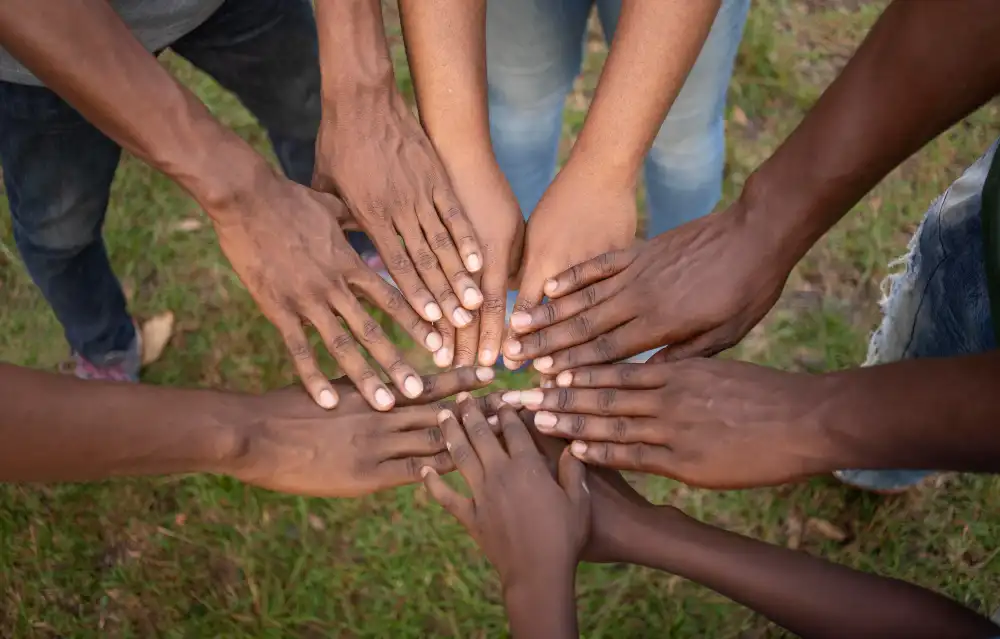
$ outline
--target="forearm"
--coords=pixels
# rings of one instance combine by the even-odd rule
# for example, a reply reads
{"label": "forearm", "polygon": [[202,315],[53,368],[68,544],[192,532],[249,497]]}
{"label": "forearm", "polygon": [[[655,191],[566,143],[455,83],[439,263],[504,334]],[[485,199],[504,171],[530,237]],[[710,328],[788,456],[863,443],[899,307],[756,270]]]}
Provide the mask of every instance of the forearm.
{"label": "forearm", "polygon": [[348,127],[359,121],[377,121],[390,109],[405,108],[395,84],[395,77],[383,23],[380,0],[316,0],[315,7],[319,38],[320,63],[322,76],[323,119],[337,127]]}
{"label": "forearm", "polygon": [[1000,472],[1000,439],[996,435],[996,426],[1000,421],[1000,402],[996,402],[997,382],[1000,378],[1000,351],[982,355],[948,358],[917,359],[829,374],[819,379],[824,388],[821,401],[814,413],[825,439],[831,443],[832,465],[854,468],[922,468],[974,472]]}
{"label": "forearm", "polygon": [[579,636],[575,600],[575,569],[571,571],[548,571],[538,566],[530,582],[504,588],[504,599],[512,636],[518,639],[575,639]]}
{"label": "forearm", "polygon": [[0,481],[89,481],[117,476],[199,472],[224,472],[238,457],[243,437],[236,427],[242,409],[234,394],[82,380],[0,363],[0,460]]}
{"label": "forearm", "polygon": [[1000,34],[1000,16],[992,0],[965,0],[954,2],[896,0],[887,8],[851,60],[781,147],[749,179],[740,198],[753,221],[775,238],[776,249],[787,253],[789,263],[797,261],[818,239],[887,174],[918,149],[1000,91],[1000,49],[993,45]]}
{"label": "forearm", "polygon": [[706,586],[752,609],[792,632],[805,638],[830,637],[993,637],[1000,631],[985,618],[940,595],[905,582],[860,572],[795,551],[758,541],[706,525],[664,508],[651,508],[644,519],[630,535],[631,544],[626,561],[673,573]]}
{"label": "forearm", "polygon": [[253,181],[265,161],[237,136],[217,122],[199,100],[177,82],[133,36],[106,0],[7,0],[0,4],[0,43],[54,91],[79,111],[85,118],[127,150],[173,178],[205,207],[227,202]]}
{"label": "forearm", "polygon": [[612,44],[584,125],[567,162],[567,168],[582,171],[600,184],[635,185],[644,158],[655,138],[666,115],[681,89],[703,46],[720,5],[720,0],[662,0],[655,2],[624,2]]}
{"label": "forearm", "polygon": [[495,162],[490,139],[486,70],[486,0],[401,0],[400,5],[406,47],[422,124],[449,172],[461,166]]}

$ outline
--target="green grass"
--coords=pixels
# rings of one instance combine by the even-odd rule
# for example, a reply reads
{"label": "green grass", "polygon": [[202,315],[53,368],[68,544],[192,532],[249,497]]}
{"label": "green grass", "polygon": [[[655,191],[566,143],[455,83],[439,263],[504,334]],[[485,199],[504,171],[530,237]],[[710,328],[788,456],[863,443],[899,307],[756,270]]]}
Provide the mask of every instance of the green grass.
{"label": "green grass", "polygon": [[[467,536],[416,488],[401,489],[358,500],[298,499],[249,488],[224,477],[188,477],[114,481],[90,486],[0,486],[0,636],[7,637],[493,637],[506,631],[496,577]],[[1000,527],[1000,483],[987,477],[948,476],[908,496],[881,498],[849,491],[826,479],[776,489],[719,493],[695,490],[658,478],[636,477],[637,485],[654,500],[674,504],[707,521],[775,543],[793,545],[849,565],[903,578],[937,589],[983,612],[1000,604],[1000,561],[995,557]],[[163,358],[147,370],[148,383],[258,390],[283,386],[294,379],[280,341],[229,269],[208,226],[185,232],[178,224],[203,216],[174,184],[128,157],[116,179],[105,235],[116,267],[140,319],[169,309],[177,315],[178,330]],[[930,145],[888,178],[798,266],[779,305],[734,353],[742,358],[794,370],[827,370],[858,365],[864,358],[868,334],[878,321],[878,285],[930,202],[1000,133],[997,106],[988,106]],[[729,139],[726,198],[735,196],[749,172],[773,150],[835,74],[879,12],[875,2],[760,0],[754,3],[732,87]],[[779,634],[762,619],[701,587],[668,575],[635,568],[583,566],[578,582],[581,627],[586,637],[758,637]],[[15,256],[8,215],[0,215],[0,359],[53,370],[67,355],[60,328]],[[206,100],[218,116],[263,150],[266,137],[234,99],[179,61],[170,60],[170,67]],[[568,105],[567,140],[576,135],[605,52],[593,37],[583,78]],[[815,533],[809,518],[825,519],[848,533],[844,542]],[[405,63],[395,31],[395,61]],[[503,383],[527,383],[512,376]]]}

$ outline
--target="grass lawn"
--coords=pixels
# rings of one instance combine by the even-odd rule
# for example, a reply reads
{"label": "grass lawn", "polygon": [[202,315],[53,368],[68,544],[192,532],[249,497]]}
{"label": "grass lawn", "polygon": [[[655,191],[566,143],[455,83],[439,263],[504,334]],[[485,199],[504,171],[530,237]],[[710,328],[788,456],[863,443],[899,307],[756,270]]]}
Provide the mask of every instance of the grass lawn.
{"label": "grass lawn", "polygon": [[[87,486],[0,486],[0,637],[494,637],[506,632],[497,579],[466,534],[418,489],[406,488],[356,500],[302,499],[251,489],[225,477],[182,477],[116,481]],[[655,501],[675,504],[698,518],[769,541],[800,548],[849,565],[931,586],[982,612],[1000,605],[1000,482],[990,478],[950,475],[906,496],[883,498],[850,491],[827,479],[770,490],[708,492],[656,478],[636,477],[637,486]],[[287,384],[294,379],[278,334],[259,313],[222,256],[203,214],[175,185],[131,157],[124,159],[115,184],[105,234],[115,266],[139,319],[172,310],[177,319],[173,340],[144,378],[151,383],[259,391]],[[879,319],[879,284],[929,204],[1000,132],[997,105],[990,105],[944,135],[893,173],[800,263],[775,311],[735,351],[739,357],[788,369],[822,371],[858,365],[864,358],[868,335]],[[853,0],[755,0],[731,90],[726,198],[734,197],[747,176],[795,125],[867,31],[884,3]],[[779,635],[766,621],[710,591],[667,574],[629,567],[582,566],[578,582],[581,629],[586,637],[758,637]],[[60,328],[17,259],[7,214],[0,221],[0,360],[54,370],[67,356]],[[264,133],[232,97],[174,58],[166,63],[204,98],[219,117],[263,150]],[[567,145],[578,131],[606,51],[597,36],[590,41],[585,72],[567,106]],[[390,12],[400,84],[410,89],[397,27]],[[513,376],[503,383],[529,383]]]}

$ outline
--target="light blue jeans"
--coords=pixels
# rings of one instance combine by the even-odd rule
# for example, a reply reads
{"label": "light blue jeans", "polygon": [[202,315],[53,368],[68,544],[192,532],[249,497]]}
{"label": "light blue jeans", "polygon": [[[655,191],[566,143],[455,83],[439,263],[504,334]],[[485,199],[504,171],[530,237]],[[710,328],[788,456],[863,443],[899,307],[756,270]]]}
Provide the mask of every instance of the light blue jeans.
{"label": "light blue jeans", "polygon": [[[581,69],[588,18],[595,0],[503,0],[487,4],[487,52],[490,124],[493,149],[499,165],[508,180],[526,219],[531,214],[555,175],[565,101]],[[646,237],[653,237],[711,212],[720,200],[725,156],[724,121],[727,90],[751,0],[724,0],[703,48],[646,157],[644,172],[648,216]],[[613,38],[623,0],[596,0],[597,10],[608,41]],[[511,313],[517,292],[508,293],[507,316]]]}
{"label": "light blue jeans", "polygon": [[[883,304],[884,318],[871,340],[866,366],[914,358],[949,357],[981,353],[998,348],[993,330],[983,251],[981,215],[981,195],[987,173],[997,146],[995,141],[993,146],[958,179],[932,204],[911,241],[908,253],[895,263],[904,269],[888,279]],[[923,470],[849,470],[837,472],[837,476],[846,483],[874,490],[900,490],[916,484],[931,472]]]}
{"label": "light blue jeans", "polygon": [[[487,28],[489,107],[492,143],[497,160],[511,186],[526,218],[534,208],[555,175],[565,100],[581,70],[587,22],[594,0],[504,0],[487,4]],[[644,172],[649,216],[646,235],[652,237],[712,211],[720,199],[725,156],[724,125],[726,95],[750,0],[724,0],[706,42],[679,95],[668,114],[647,157]],[[623,0],[596,0],[597,11],[609,42],[614,35]]]}

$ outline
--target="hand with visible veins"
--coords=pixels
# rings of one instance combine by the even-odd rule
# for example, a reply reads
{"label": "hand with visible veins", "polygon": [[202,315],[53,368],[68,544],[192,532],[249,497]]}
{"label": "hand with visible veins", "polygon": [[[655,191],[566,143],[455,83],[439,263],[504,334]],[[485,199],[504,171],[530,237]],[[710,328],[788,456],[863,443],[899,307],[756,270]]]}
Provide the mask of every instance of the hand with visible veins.
{"label": "hand with visible veins", "polygon": [[425,485],[433,498],[465,527],[497,570],[503,585],[505,603],[510,619],[512,635],[522,637],[577,637],[574,592],[574,578],[578,557],[587,540],[590,520],[590,496],[586,483],[584,465],[565,454],[558,463],[558,479],[550,474],[545,458],[537,448],[525,425],[510,406],[500,405],[497,415],[504,443],[492,433],[488,421],[467,397],[459,396],[460,423],[451,411],[440,413],[440,425],[454,462],[472,492],[472,498],[463,497],[442,480],[435,469],[429,466],[423,470]]}
{"label": "hand with visible veins", "polygon": [[817,421],[816,408],[824,403],[829,388],[821,376],[786,373],[747,363],[724,360],[696,359],[666,364],[623,364],[576,369],[559,374],[556,388],[506,392],[503,401],[535,411],[534,422],[540,433],[572,441],[571,453],[585,463],[623,470],[633,470],[666,476],[699,487],[726,489],[776,485],[835,470],[848,461]]}
{"label": "hand with visible veins", "polygon": [[574,367],[615,362],[656,347],[667,346],[660,357],[667,361],[714,355],[738,343],[776,303],[796,259],[784,259],[770,236],[747,224],[743,205],[738,202],[726,211],[695,220],[627,250],[603,254],[553,276],[543,290],[551,299],[548,303],[515,313],[510,320],[513,337],[504,344],[505,355],[523,360],[534,359],[535,368],[550,375]]}
{"label": "hand with visible veins", "polygon": [[[552,295],[546,288],[548,280],[569,268],[608,252],[627,248],[635,242],[637,216],[634,189],[630,188],[594,190],[588,187],[586,175],[579,176],[568,166],[554,180],[528,221],[518,294],[512,318],[545,312],[546,306],[539,306],[545,295]],[[517,329],[512,323],[503,347],[504,364],[511,370],[519,368],[523,360],[530,359],[531,348],[512,336]]]}
{"label": "hand with visible veins", "polygon": [[[338,221],[348,216],[345,206],[334,196],[313,191],[284,178],[262,163],[253,196],[218,206],[208,205],[222,250],[264,314],[280,332],[306,390],[322,408],[335,407],[339,397],[314,359],[302,323],[304,319],[320,333],[327,349],[373,408],[389,411],[396,401],[359,349],[359,341],[407,398],[419,397],[424,389],[419,376],[356,298],[360,293],[405,328],[414,340],[432,352],[442,348],[442,337],[415,313],[397,290],[366,265],[349,245]],[[346,331],[338,317],[346,322]]]}

